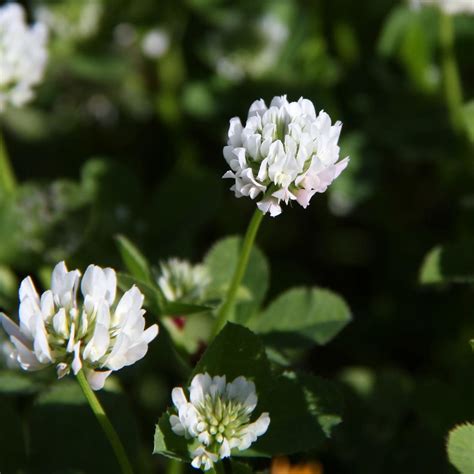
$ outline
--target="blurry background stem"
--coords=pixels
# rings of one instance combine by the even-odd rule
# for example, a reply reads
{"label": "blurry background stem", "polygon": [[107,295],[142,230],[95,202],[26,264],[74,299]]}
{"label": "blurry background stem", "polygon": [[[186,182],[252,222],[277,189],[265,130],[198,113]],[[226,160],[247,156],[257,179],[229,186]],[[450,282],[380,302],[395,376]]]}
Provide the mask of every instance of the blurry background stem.
{"label": "blurry background stem", "polygon": [[460,134],[463,130],[463,113],[462,109],[463,105],[462,88],[459,75],[458,67],[455,56],[454,47],[454,32],[452,16],[441,12],[440,19],[440,39],[442,54],[442,60],[443,82],[445,96],[449,110],[450,118],[454,130]]}
{"label": "blurry background stem", "polygon": [[89,384],[84,374],[83,370],[79,370],[76,377],[81,388],[93,412],[104,431],[113,449],[123,474],[133,474],[133,470],[126,454],[124,447],[98,399]]}
{"label": "blurry background stem", "polygon": [[250,222],[245,235],[237,265],[233,274],[231,282],[224,301],[218,311],[213,331],[213,338],[217,335],[224,326],[235,303],[236,296],[247,266],[251,250],[257,233],[264,214],[257,208]]}
{"label": "blurry background stem", "polygon": [[15,190],[16,186],[16,179],[14,173],[8,154],[4,140],[1,128],[0,129],[0,189],[7,193],[11,193]]}

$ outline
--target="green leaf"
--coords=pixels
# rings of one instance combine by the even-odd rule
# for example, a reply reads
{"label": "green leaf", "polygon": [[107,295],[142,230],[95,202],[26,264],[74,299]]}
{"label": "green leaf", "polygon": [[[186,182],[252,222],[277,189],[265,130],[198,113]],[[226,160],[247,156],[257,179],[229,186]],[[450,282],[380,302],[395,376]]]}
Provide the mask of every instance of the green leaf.
{"label": "green leaf", "polygon": [[[228,382],[241,375],[253,380],[256,386],[259,401],[255,414],[259,414],[266,411],[270,414],[271,421],[269,429],[248,451],[234,453],[240,456],[270,456],[278,454],[289,454],[313,449],[322,443],[329,434],[333,426],[340,422],[341,399],[337,390],[333,385],[317,377],[286,372],[280,375],[273,373],[266,355],[265,348],[260,338],[246,328],[229,322],[208,348],[194,370],[192,374],[207,372],[212,375],[226,375]],[[296,437],[294,429],[298,425],[298,434]]]}
{"label": "green leaf", "polygon": [[155,430],[153,453],[162,455],[170,458],[188,462],[190,461],[186,439],[183,437],[177,436],[171,429],[169,418],[171,414],[170,412],[165,412],[160,418]]}
{"label": "green leaf", "polygon": [[458,469],[461,474],[472,474],[474,471],[474,425],[467,422],[466,424],[460,425],[453,429],[449,434],[447,445],[448,456],[451,463]]}
{"label": "green leaf", "polygon": [[151,282],[151,272],[147,260],[134,244],[123,235],[117,235],[115,237],[121,257],[126,267],[130,274],[140,280],[147,282]]}
{"label": "green leaf", "polygon": [[[257,311],[264,298],[268,288],[269,282],[269,266],[265,256],[258,248],[254,247],[251,252],[248,265],[239,290],[240,299],[237,303],[233,320],[243,324],[251,318],[253,314]],[[241,237],[228,237],[216,243],[205,256],[204,263],[212,276],[212,282],[208,290],[210,298],[214,297],[219,298],[223,297],[229,285],[239,257],[242,241]]]}
{"label": "green leaf", "polygon": [[253,319],[249,324],[251,329],[258,333],[270,335],[273,340],[279,343],[278,347],[297,347],[309,346],[315,343],[324,345],[337,335],[348,323],[351,319],[350,309],[343,298],[329,290],[318,288],[294,288],[287,291],[274,300],[264,312]]}
{"label": "green leaf", "polygon": [[446,283],[470,283],[474,282],[474,254],[472,251],[472,243],[458,243],[454,244],[446,245],[436,247],[429,252],[422,265],[420,273],[420,282],[423,284]]}

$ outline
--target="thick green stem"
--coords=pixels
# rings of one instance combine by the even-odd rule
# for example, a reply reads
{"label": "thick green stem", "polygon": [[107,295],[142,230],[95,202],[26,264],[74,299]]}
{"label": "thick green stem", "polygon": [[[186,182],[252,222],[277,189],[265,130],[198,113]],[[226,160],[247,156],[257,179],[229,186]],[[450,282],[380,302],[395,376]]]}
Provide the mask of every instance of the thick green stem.
{"label": "thick green stem", "polygon": [[258,230],[264,214],[259,210],[257,208],[250,222],[243,242],[241,251],[238,262],[236,267],[225,299],[218,311],[213,331],[213,336],[216,336],[224,326],[235,303],[238,290],[246,270],[251,250]]}
{"label": "thick green stem", "polygon": [[76,378],[93,412],[106,435],[113,449],[123,474],[133,474],[133,470],[127,456],[124,448],[117,434],[99,401],[89,384],[82,370],[77,373]]}
{"label": "thick green stem", "polygon": [[454,45],[454,33],[453,20],[451,16],[442,12],[440,18],[440,40],[442,55],[443,84],[444,88],[445,96],[449,110],[450,118],[453,127],[456,132],[462,132],[464,128],[463,111],[463,98],[462,87],[459,74],[458,67],[455,56]]}
{"label": "thick green stem", "polygon": [[12,193],[15,189],[17,184],[15,176],[9,157],[6,147],[1,129],[0,130],[0,189],[7,193]]}

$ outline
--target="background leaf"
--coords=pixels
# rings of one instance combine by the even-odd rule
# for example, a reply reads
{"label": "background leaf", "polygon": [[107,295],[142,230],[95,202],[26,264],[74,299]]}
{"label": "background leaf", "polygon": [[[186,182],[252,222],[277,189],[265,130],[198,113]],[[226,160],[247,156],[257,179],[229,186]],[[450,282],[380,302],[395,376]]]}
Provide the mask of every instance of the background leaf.
{"label": "background leaf", "polygon": [[326,344],[338,334],[348,323],[351,319],[350,309],[342,297],[329,290],[318,288],[294,288],[285,292],[274,300],[262,313],[252,319],[249,323],[251,329],[258,333],[266,335],[281,348],[288,347],[308,347],[315,343],[322,345]]}
{"label": "background leaf", "polygon": [[472,474],[474,471],[474,425],[469,423],[455,427],[449,434],[447,446],[449,461],[458,469],[461,474]]}

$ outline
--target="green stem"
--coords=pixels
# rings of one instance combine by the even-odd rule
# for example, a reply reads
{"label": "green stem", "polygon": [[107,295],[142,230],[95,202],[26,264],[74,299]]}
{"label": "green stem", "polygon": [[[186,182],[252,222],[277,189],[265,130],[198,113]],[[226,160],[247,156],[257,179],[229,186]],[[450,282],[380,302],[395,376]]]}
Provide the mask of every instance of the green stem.
{"label": "green stem", "polygon": [[116,432],[111,423],[98,399],[88,383],[83,371],[81,369],[76,376],[78,382],[93,412],[106,435],[113,449],[123,474],[133,474],[133,470],[127,456],[124,448]]}
{"label": "green stem", "polygon": [[216,336],[224,326],[234,305],[238,290],[245,272],[256,235],[264,214],[259,210],[257,208],[249,224],[242,246],[241,253],[228,290],[224,302],[218,311],[213,331],[213,336]]}
{"label": "green stem", "polygon": [[0,190],[2,190],[9,194],[15,190],[17,184],[15,176],[9,157],[6,147],[1,129],[0,130]]}
{"label": "green stem", "polygon": [[450,119],[453,127],[456,132],[462,132],[464,128],[463,113],[463,95],[459,72],[454,50],[454,33],[453,20],[451,16],[441,12],[440,23],[440,42],[442,54],[442,65],[444,88],[445,95],[447,103],[449,109]]}
{"label": "green stem", "polygon": [[167,464],[166,470],[166,474],[181,474],[183,471],[184,464],[182,462],[175,459],[170,459]]}

